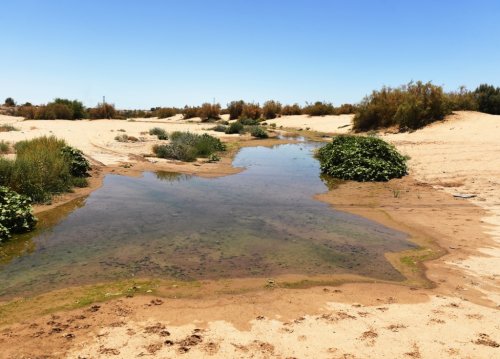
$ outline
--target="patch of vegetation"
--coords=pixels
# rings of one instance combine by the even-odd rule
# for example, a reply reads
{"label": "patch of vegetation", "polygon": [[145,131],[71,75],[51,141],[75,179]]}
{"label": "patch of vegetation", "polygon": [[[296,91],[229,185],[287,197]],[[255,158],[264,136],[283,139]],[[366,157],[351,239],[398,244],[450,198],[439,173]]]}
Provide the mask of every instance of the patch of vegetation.
{"label": "patch of vegetation", "polygon": [[187,162],[195,161],[198,157],[208,157],[214,153],[225,150],[226,148],[224,144],[217,138],[206,134],[200,135],[187,132],[181,132],[177,131],[170,134],[170,139],[171,143],[167,145],[157,145],[153,147],[153,151],[158,157],[179,160]]}
{"label": "patch of vegetation", "polygon": [[229,115],[229,120],[236,120],[240,118],[242,114],[245,103],[242,99],[238,101],[234,101],[230,102],[227,106],[227,110],[230,116]]}
{"label": "patch of vegetation", "polygon": [[475,93],[467,90],[465,86],[461,86],[458,91],[446,93],[449,107],[453,111],[460,111],[462,110],[475,111],[479,108],[476,100]]}
{"label": "patch of vegetation", "polygon": [[9,98],[6,98],[4,102],[4,106],[8,107],[12,107],[16,106],[16,103],[12,97],[7,97]]}
{"label": "patch of vegetation", "polygon": [[302,108],[296,103],[292,105],[286,105],[282,107],[281,114],[282,116],[301,115],[302,113]]}
{"label": "patch of vegetation", "polygon": [[217,125],[211,128],[210,130],[218,132],[226,132],[227,128],[228,127],[222,124],[217,124]]}
{"label": "patch of vegetation", "polygon": [[160,108],[157,108],[152,111],[153,118],[154,117],[156,117],[160,119],[173,117],[174,116],[178,113],[179,113],[179,110],[175,108],[171,107],[164,107]]}
{"label": "patch of vegetation", "polygon": [[218,104],[203,103],[199,109],[198,111],[198,115],[201,119],[202,122],[217,121],[220,117],[221,106]]}
{"label": "patch of vegetation", "polygon": [[193,118],[198,117],[199,109],[200,108],[196,107],[185,106],[183,110],[182,111],[183,119],[189,119]]}
{"label": "patch of vegetation", "polygon": [[281,114],[282,106],[280,102],[269,100],[269,101],[265,102],[262,108],[262,113],[264,118],[267,119],[273,119],[277,117]]}
{"label": "patch of vegetation", "polygon": [[243,132],[244,130],[244,125],[239,121],[234,121],[236,122],[231,123],[224,133],[229,134],[238,134]]}
{"label": "patch of vegetation", "polygon": [[159,140],[166,140],[168,139],[168,135],[166,131],[164,129],[157,127],[155,127],[149,130],[149,132],[150,135],[156,135]]}
{"label": "patch of vegetation", "polygon": [[399,178],[407,174],[406,158],[397,152],[393,146],[378,138],[374,137],[350,136],[338,136],[333,138],[333,141],[319,149],[318,156],[321,166],[321,171],[326,174],[338,179],[361,181],[387,181],[393,178]]}
{"label": "patch of vegetation", "polygon": [[475,98],[477,102],[477,109],[481,112],[492,114],[500,114],[500,87],[495,87],[491,85],[481,84],[474,92]]}
{"label": "patch of vegetation", "polygon": [[70,191],[74,184],[74,179],[80,176],[89,176],[85,170],[90,167],[79,151],[68,147],[64,140],[60,140],[52,136],[47,138],[46,136],[19,142],[14,147],[17,154],[15,160],[0,159],[0,185],[8,187],[16,192],[29,197],[33,202],[42,203],[49,201],[52,195]]}
{"label": "patch of vegetation", "polygon": [[10,147],[9,143],[3,140],[1,140],[0,143],[0,152],[1,154],[5,154],[9,152]]}
{"label": "patch of vegetation", "polygon": [[242,112],[239,118],[242,119],[249,119],[257,121],[261,118],[262,111],[258,103],[245,103],[242,108]]}
{"label": "patch of vegetation", "polygon": [[267,138],[269,137],[268,134],[265,129],[260,126],[252,126],[250,129],[250,133],[253,137],[260,138]]}
{"label": "patch of vegetation", "polygon": [[309,103],[303,108],[302,112],[310,116],[319,116],[334,115],[335,113],[335,107],[330,103],[318,101],[310,105]]}
{"label": "patch of vegetation", "polygon": [[19,131],[19,129],[9,124],[3,124],[5,125],[0,125],[0,132],[6,132],[15,131]]}
{"label": "patch of vegetation", "polygon": [[22,233],[30,231],[36,226],[36,219],[32,212],[31,203],[28,197],[19,194],[4,186],[0,186],[0,243],[11,237],[12,234]]}
{"label": "patch of vegetation", "polygon": [[92,119],[112,119],[117,118],[117,112],[114,105],[106,103],[102,103],[97,106],[97,107],[89,109],[88,114],[89,112],[89,117]]}
{"label": "patch of vegetation", "polygon": [[374,91],[370,96],[366,97],[358,107],[358,111],[354,119],[353,129],[356,131],[364,131],[393,126],[398,126],[401,130],[414,129],[420,128],[432,122],[443,119],[450,112],[446,97],[443,91],[442,87],[433,85],[429,82],[423,83],[419,81],[415,83],[411,82],[407,85],[395,89],[387,87],[382,88],[380,91]]}

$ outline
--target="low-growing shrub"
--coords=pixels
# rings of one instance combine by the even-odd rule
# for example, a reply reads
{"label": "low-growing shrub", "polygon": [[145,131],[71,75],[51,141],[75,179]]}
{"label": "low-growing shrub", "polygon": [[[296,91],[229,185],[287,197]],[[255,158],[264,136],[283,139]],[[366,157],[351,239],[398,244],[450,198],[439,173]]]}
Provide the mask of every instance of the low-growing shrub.
{"label": "low-growing shrub", "polygon": [[260,124],[258,123],[260,122],[256,119],[248,118],[242,118],[237,121],[238,122],[245,126],[252,126]]}
{"label": "low-growing shrub", "polygon": [[226,132],[227,128],[227,126],[221,124],[217,124],[217,125],[211,128],[210,130],[218,132]]}
{"label": "low-growing shrub", "polygon": [[201,119],[202,122],[206,122],[218,120],[220,118],[220,114],[221,106],[218,104],[203,103],[199,109],[198,114],[198,115]]}
{"label": "low-growing shrub", "polygon": [[282,106],[280,102],[270,100],[266,102],[265,102],[262,108],[262,113],[264,118],[267,119],[273,119],[280,115],[281,114]]}
{"label": "low-growing shrub", "polygon": [[114,139],[119,142],[128,142],[129,138],[130,137],[126,134],[122,134],[120,135],[116,135]]}
{"label": "low-growing shrub", "polygon": [[227,134],[233,134],[242,133],[244,129],[244,125],[239,121],[234,121],[236,122],[232,122],[227,128],[225,132]]}
{"label": "low-growing shrub", "polygon": [[322,172],[336,178],[359,181],[387,181],[393,178],[399,178],[407,174],[406,158],[399,154],[393,146],[378,138],[374,137],[348,136],[337,136],[328,144],[319,149],[318,154]]}
{"label": "low-growing shrub", "polygon": [[173,117],[174,116],[178,113],[179,110],[178,109],[169,107],[170,108],[156,108],[152,113],[154,118],[155,117],[156,117],[160,119]]}
{"label": "low-growing shrub", "polygon": [[260,126],[252,126],[250,129],[250,133],[253,137],[260,138],[267,138],[269,137],[265,129]]}
{"label": "low-growing shrub", "polygon": [[208,157],[213,153],[225,150],[225,145],[217,138],[206,134],[200,135],[187,132],[181,132],[177,131],[170,134],[170,139],[171,143],[167,145],[157,145],[153,147],[153,152],[159,157],[179,160],[188,162],[196,160],[199,157]]}
{"label": "low-growing shrub", "polygon": [[5,125],[0,125],[0,132],[6,132],[15,131],[19,131],[19,129],[9,124],[3,124]]}
{"label": "low-growing shrub", "polygon": [[9,238],[14,234],[27,232],[31,230],[35,227],[37,221],[32,212],[31,203],[28,197],[19,194],[4,186],[0,186],[0,242],[4,241]]}
{"label": "low-growing shrub", "polygon": [[166,140],[168,139],[168,135],[166,131],[164,129],[157,127],[155,127],[149,130],[149,132],[150,135],[156,135],[159,140]]}
{"label": "low-growing shrub", "polygon": [[9,143],[3,140],[1,140],[0,143],[0,152],[1,154],[5,154],[9,152],[10,147]]}
{"label": "low-growing shrub", "polygon": [[227,110],[230,116],[229,117],[230,120],[236,120],[241,117],[245,103],[242,99],[238,101],[234,101],[230,102],[227,106]]}
{"label": "low-growing shrub", "polygon": [[73,187],[73,179],[79,176],[87,176],[87,170],[91,167],[79,151],[68,147],[64,140],[60,140],[53,137],[41,137],[16,143],[14,147],[17,154],[15,160],[0,159],[0,185],[6,186],[19,193],[30,197],[32,201],[40,203],[50,200],[52,195],[68,191]]}

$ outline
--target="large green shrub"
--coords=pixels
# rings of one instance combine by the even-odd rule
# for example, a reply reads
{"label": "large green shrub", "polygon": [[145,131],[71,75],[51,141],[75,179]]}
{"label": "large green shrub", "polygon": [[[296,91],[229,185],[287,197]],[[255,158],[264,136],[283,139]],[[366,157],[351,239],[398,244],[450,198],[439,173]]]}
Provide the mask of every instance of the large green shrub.
{"label": "large green shrub", "polygon": [[250,129],[250,133],[253,137],[260,138],[268,138],[268,134],[264,128],[260,126],[251,126]]}
{"label": "large green shrub", "polygon": [[364,131],[393,126],[398,126],[401,130],[410,129],[418,129],[432,122],[443,119],[446,114],[450,113],[447,98],[443,92],[442,87],[433,85],[429,82],[423,83],[419,81],[415,83],[411,82],[408,85],[393,89],[386,86],[379,91],[374,91],[370,96],[365,98],[358,107],[358,111],[354,119],[353,127],[355,131]]}
{"label": "large green shrub", "polygon": [[491,114],[500,114],[500,87],[495,87],[491,85],[481,84],[474,92],[477,103],[477,106],[479,111]]}
{"label": "large green shrub", "polygon": [[233,134],[242,133],[244,130],[244,125],[239,121],[235,121],[230,124],[225,131],[226,134]]}
{"label": "large green shrub", "polygon": [[4,186],[0,186],[0,242],[9,238],[12,234],[28,232],[34,228],[36,224],[36,219],[33,214],[30,201],[28,197],[19,194]]}
{"label": "large green shrub", "polygon": [[347,136],[337,136],[328,144],[319,149],[318,154],[322,172],[336,178],[359,181],[387,181],[393,178],[399,178],[407,174],[406,159],[391,145],[382,140],[375,137]]}
{"label": "large green shrub", "polygon": [[[17,154],[15,160],[0,159],[0,185],[8,187],[19,193],[30,197],[32,201],[40,203],[49,201],[52,195],[68,191],[73,187],[76,178],[87,176],[87,171],[90,167],[80,151],[68,147],[64,140],[59,140],[53,137],[42,137],[16,143],[14,147]],[[82,181],[77,181],[81,185]]]}

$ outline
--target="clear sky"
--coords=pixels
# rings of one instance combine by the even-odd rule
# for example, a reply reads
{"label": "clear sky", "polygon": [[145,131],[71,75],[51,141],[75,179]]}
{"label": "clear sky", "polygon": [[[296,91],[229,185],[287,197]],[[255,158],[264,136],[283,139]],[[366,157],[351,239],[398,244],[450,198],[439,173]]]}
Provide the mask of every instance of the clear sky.
{"label": "clear sky", "polygon": [[223,104],[233,99],[262,102],[270,98],[287,103],[323,100],[335,103],[358,102],[365,95],[384,85],[395,86],[413,80],[433,81],[449,90],[462,85],[472,88],[485,82],[500,86],[500,0],[356,0],[332,1],[323,0],[183,0],[171,1],[135,0],[14,0],[0,3],[0,102],[9,95],[19,102],[45,103],[56,97],[80,99],[88,106],[93,106],[104,96],[119,108],[148,108],[154,106],[181,106],[215,100]]}

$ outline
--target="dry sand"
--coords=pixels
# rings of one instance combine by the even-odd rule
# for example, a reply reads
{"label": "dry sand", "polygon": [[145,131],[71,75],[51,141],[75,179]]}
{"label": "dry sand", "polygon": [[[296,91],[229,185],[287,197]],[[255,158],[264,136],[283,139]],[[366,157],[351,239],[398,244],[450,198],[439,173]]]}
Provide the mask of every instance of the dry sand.
{"label": "dry sand", "polygon": [[[318,287],[306,290],[269,289],[240,295],[211,296],[195,299],[158,298],[146,296],[113,300],[93,309],[84,309],[26,320],[0,329],[0,357],[13,358],[53,357],[84,358],[129,358],[145,356],[163,358],[182,356],[190,358],[471,358],[492,358],[500,356],[499,274],[500,194],[500,117],[462,111],[444,121],[412,133],[382,135],[410,157],[411,177],[382,184],[347,184],[319,198],[341,209],[363,215],[409,232],[419,241],[435,240],[447,254],[426,264],[428,278],[435,282],[436,288],[420,289],[399,285],[355,283],[334,287]],[[316,118],[291,116],[275,120],[279,126],[301,128],[331,133],[339,130],[348,117]],[[124,128],[133,135],[150,128],[152,124],[119,122],[98,124],[108,132],[101,139],[85,122],[73,124],[92,142],[109,143],[111,129]],[[52,131],[59,136],[73,132],[67,121],[47,121],[43,131]],[[454,193],[472,193],[478,196],[470,200],[452,198]],[[0,139],[12,139],[20,134],[0,132]],[[203,125],[179,123],[171,126],[194,126],[192,130],[200,130]],[[76,134],[72,143],[78,147]]]}

